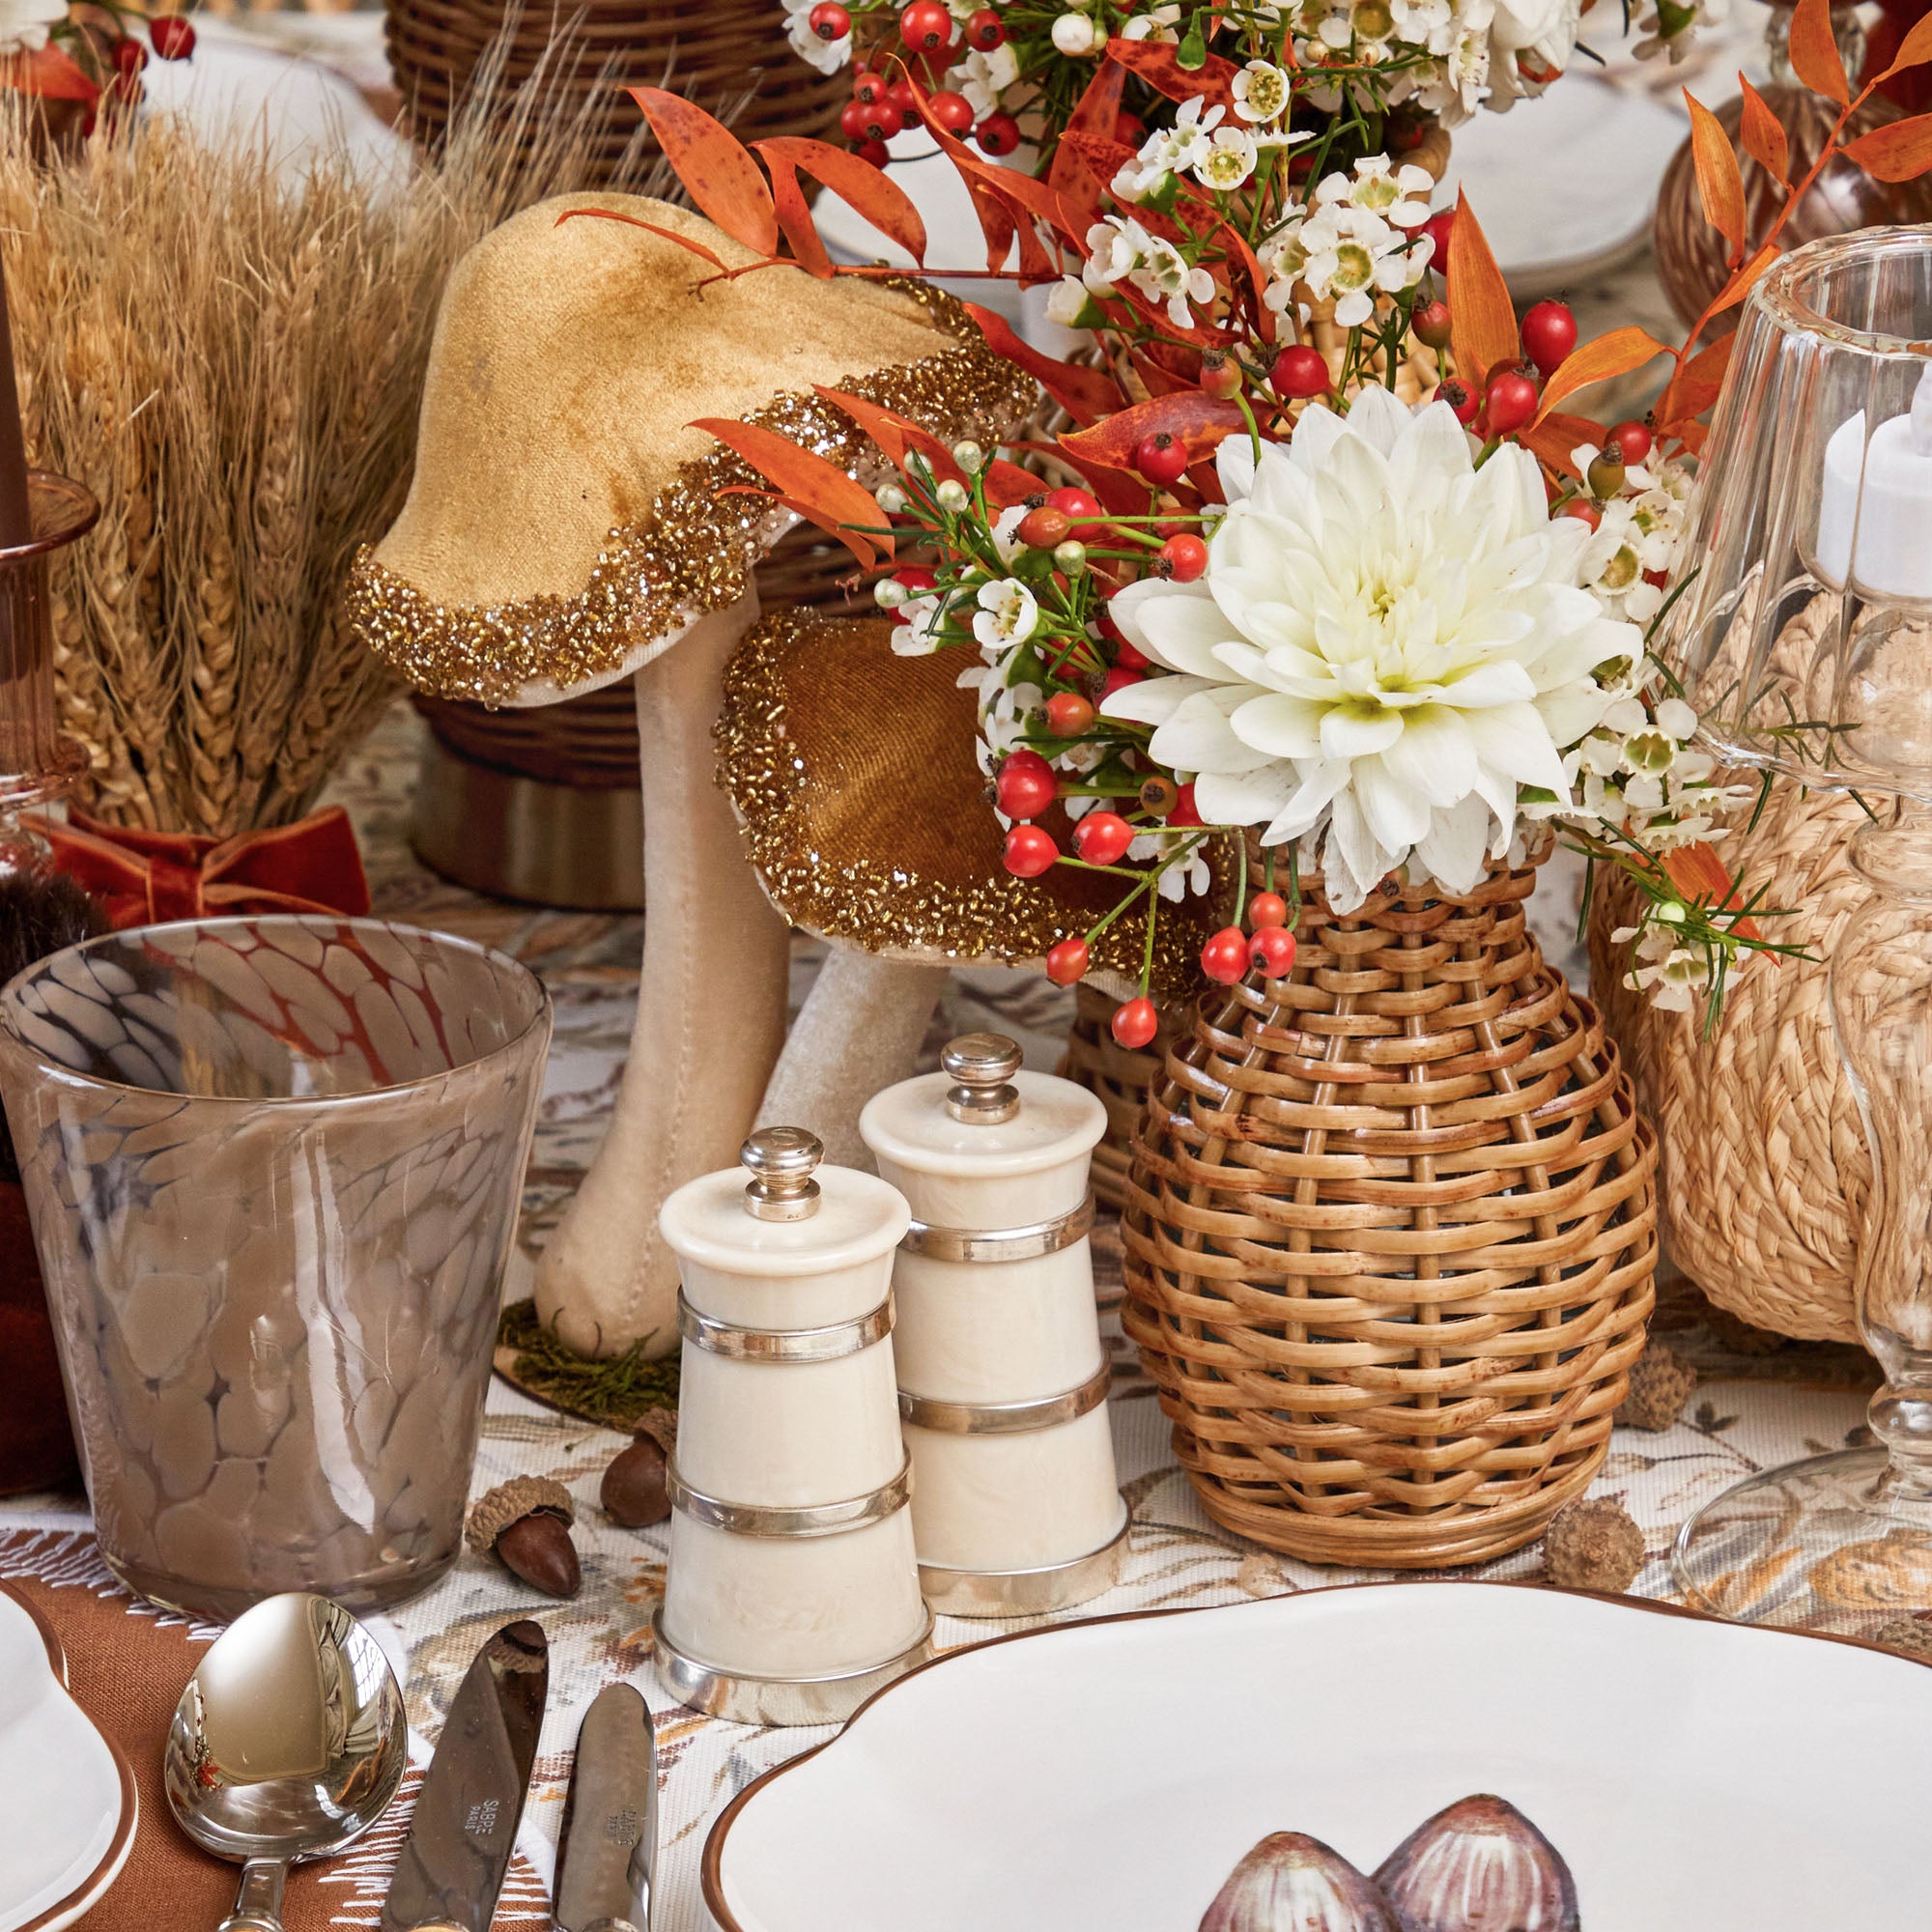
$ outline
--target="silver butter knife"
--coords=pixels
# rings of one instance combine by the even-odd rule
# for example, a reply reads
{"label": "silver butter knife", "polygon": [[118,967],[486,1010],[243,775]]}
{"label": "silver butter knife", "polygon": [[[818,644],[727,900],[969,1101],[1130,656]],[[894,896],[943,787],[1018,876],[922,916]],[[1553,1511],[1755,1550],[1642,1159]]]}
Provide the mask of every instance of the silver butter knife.
{"label": "silver butter knife", "polygon": [[562,1932],[651,1932],[657,1840],[657,1776],[654,1734],[649,1711],[641,1695],[627,1684],[612,1684],[602,1690],[586,1711],[578,1739],[558,1872],[555,1919]]}
{"label": "silver butter knife", "polygon": [[415,1804],[410,1832],[381,1915],[381,1932],[488,1932],[512,1854],[541,1729],[548,1686],[548,1641],[540,1624],[522,1619],[499,1630],[486,1642],[459,1687]]}

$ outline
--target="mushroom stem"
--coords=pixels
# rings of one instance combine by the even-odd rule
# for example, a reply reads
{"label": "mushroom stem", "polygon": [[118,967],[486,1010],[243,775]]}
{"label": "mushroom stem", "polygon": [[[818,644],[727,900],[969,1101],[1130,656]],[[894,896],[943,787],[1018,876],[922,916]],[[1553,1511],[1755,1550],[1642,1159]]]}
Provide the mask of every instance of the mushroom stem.
{"label": "mushroom stem", "polygon": [[641,1342],[646,1356],[666,1356],[678,1346],[676,1261],[658,1232],[658,1209],[675,1188],[697,1176],[735,1164],[784,1040],[789,929],[766,897],[746,856],[730,800],[717,782],[711,730],[720,707],[724,665],[758,614],[755,589],[735,604],[702,618],[636,674],[645,838],[645,933],[637,1019],[620,1091],[604,1145],[539,1263],[535,1288],[537,1312],[568,1347],[587,1355],[611,1357]]}
{"label": "mushroom stem", "polygon": [[897,961],[835,943],[791,1030],[759,1109],[758,1125],[794,1124],[808,1126],[823,1142],[828,1161],[875,1172],[875,1161],[858,1134],[858,1117],[866,1102],[885,1087],[910,1076],[948,976],[947,967]]}

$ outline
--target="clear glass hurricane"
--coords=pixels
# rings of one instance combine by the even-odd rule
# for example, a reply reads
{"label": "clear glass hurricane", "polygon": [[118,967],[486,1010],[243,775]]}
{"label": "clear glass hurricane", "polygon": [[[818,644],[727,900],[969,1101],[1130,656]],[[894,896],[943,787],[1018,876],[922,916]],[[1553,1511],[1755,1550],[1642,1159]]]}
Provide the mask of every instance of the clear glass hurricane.
{"label": "clear glass hurricane", "polygon": [[1669,622],[1662,652],[1717,747],[1734,761],[1862,797],[1873,818],[1854,838],[1850,862],[1871,890],[1830,944],[1829,976],[1835,1037],[1859,1105],[1874,1175],[1860,1239],[1855,1300],[1861,1336],[1886,1377],[1869,1408],[1874,1444],[1776,1467],[1726,1490],[1685,1523],[1673,1553],[1677,1579],[1692,1602],[1737,1619],[1800,1625],[1871,1637],[1898,1616],[1932,1616],[1932,230],[1880,229],[1810,243],[1770,270],[1747,298],[1707,449],[1686,587]]}

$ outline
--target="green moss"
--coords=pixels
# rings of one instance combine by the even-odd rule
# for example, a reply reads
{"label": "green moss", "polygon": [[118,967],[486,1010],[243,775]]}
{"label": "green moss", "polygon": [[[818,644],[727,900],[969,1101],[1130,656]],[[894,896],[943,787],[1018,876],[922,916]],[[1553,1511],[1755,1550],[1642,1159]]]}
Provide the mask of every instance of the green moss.
{"label": "green moss", "polygon": [[563,1410],[627,1432],[650,1409],[677,1407],[680,1365],[676,1355],[661,1360],[644,1360],[637,1347],[622,1356],[607,1360],[586,1359],[571,1350],[539,1321],[533,1301],[520,1301],[504,1309],[499,1321],[497,1348],[514,1352],[508,1378],[524,1391]]}

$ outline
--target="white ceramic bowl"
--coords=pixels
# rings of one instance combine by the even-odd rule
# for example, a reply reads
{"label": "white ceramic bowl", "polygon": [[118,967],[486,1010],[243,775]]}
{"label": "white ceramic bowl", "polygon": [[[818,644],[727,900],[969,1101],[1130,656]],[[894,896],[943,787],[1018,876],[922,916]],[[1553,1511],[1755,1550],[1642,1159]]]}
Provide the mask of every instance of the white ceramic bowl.
{"label": "white ceramic bowl", "polygon": [[66,1689],[66,1662],[56,1637],[23,1600],[0,1583],[0,1932],[52,1932],[74,1923],[104,1894],[122,1869],[131,1847],[137,1819],[136,1790],[128,1763],[84,1715]]}
{"label": "white ceramic bowl", "polygon": [[1098,1620],[1005,1637],[940,1661],[881,1692],[834,1742],[752,1784],[721,1818],[705,1850],[704,1895],[724,1932],[1191,1932],[1222,1881],[1247,1848],[1274,1830],[1309,1833],[1369,1871],[1434,1811],[1472,1792],[1496,1792],[1528,1813],[1571,1862],[1587,1932],[1861,1932],[1925,1921],[1925,1806],[1932,1794],[1932,1668],[1839,1640],[1721,1623],[1651,1604],[1503,1584],[1411,1582],[1337,1588],[1220,1608]]}

